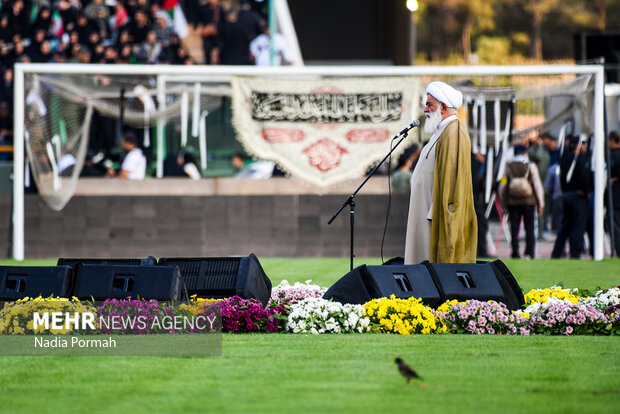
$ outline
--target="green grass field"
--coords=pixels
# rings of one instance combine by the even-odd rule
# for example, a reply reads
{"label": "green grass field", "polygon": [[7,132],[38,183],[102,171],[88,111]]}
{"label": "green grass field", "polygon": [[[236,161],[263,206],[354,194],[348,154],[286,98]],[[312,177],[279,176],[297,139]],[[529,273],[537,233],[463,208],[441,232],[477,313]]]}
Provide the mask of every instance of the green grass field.
{"label": "green grass field", "polygon": [[[616,413],[620,391],[620,337],[512,337],[456,335],[426,336],[403,336],[380,334],[311,336],[286,334],[224,334],[222,357],[183,358],[163,357],[0,357],[0,406],[3,413],[69,413],[238,412],[318,412],[347,412],[494,413]],[[591,289],[620,285],[620,258],[601,262],[559,260],[505,261],[524,290],[548,287],[561,281],[565,286]],[[323,286],[329,286],[348,271],[348,259],[261,259],[261,263],[274,285],[284,278],[292,282],[310,279]],[[423,385],[406,385],[392,361],[398,355],[414,367],[424,379]],[[359,258],[355,264],[377,264],[379,260]],[[51,261],[28,261],[30,265],[55,264]]]}

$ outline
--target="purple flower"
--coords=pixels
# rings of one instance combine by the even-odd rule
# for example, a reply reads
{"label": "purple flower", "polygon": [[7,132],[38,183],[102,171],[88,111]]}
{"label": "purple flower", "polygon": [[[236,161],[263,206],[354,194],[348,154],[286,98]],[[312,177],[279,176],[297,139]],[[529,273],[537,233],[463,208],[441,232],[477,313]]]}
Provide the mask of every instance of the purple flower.
{"label": "purple flower", "polygon": [[261,303],[253,299],[243,299],[237,296],[234,296],[221,301],[222,323],[224,333],[225,332],[276,332],[284,327],[284,318],[280,319],[279,315],[287,315],[286,306],[276,304],[272,307],[268,307],[263,310]]}
{"label": "purple flower", "polygon": [[610,330],[605,328],[610,321],[608,317],[602,312],[588,305],[568,303],[557,303],[553,304],[545,303],[540,306],[531,316],[528,326],[533,332],[558,335],[568,335],[573,333],[580,334],[597,334],[610,335]]}
{"label": "purple flower", "polygon": [[618,314],[616,313],[620,312],[620,305],[612,305],[605,310],[605,314],[609,315],[614,314]]}
{"label": "purple flower", "polygon": [[475,300],[468,300],[451,306],[449,311],[444,314],[438,314],[443,320],[450,332],[467,332],[475,334],[517,334],[517,329],[527,324],[527,320],[519,315],[512,314],[504,304],[491,301],[487,302],[483,302]]}

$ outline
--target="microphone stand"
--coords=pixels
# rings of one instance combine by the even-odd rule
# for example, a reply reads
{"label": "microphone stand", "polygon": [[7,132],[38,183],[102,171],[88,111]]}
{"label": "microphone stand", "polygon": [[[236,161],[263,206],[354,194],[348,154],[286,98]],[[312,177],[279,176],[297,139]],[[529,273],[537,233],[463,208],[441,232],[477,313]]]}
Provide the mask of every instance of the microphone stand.
{"label": "microphone stand", "polygon": [[342,211],[346,206],[350,206],[350,270],[353,270],[354,262],[354,230],[355,218],[354,220],[355,212],[355,201],[354,199],[357,194],[366,183],[375,173],[378,169],[391,155],[398,146],[407,138],[409,130],[419,125],[419,120],[415,120],[391,139],[393,140],[401,136],[401,138],[391,149],[386,155],[373,169],[366,177],[364,180],[353,193],[349,196],[338,210],[327,223],[330,225]]}

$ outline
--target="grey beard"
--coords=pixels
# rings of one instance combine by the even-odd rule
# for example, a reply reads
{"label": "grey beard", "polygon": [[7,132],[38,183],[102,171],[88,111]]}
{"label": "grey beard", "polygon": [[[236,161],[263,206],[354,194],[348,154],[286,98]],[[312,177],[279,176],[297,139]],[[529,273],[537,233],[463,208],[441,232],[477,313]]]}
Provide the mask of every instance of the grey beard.
{"label": "grey beard", "polygon": [[436,111],[433,112],[426,118],[424,126],[424,131],[429,134],[430,134],[434,133],[442,119],[441,118],[440,108],[438,107]]}

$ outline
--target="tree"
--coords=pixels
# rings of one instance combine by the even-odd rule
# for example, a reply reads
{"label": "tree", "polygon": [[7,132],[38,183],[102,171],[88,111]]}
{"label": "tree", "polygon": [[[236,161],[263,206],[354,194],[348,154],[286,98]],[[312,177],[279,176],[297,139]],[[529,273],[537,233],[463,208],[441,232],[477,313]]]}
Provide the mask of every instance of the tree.
{"label": "tree", "polygon": [[429,59],[434,61],[447,58],[453,51],[451,46],[453,45],[453,29],[456,25],[456,17],[454,8],[435,2],[425,1],[419,1],[419,8],[416,14],[416,19],[418,27],[418,41],[420,46],[420,50],[425,50]]}
{"label": "tree", "polygon": [[606,26],[606,16],[607,6],[608,0],[592,0],[592,6],[595,11],[597,17],[596,21],[596,25],[599,30],[604,30]]}
{"label": "tree", "polygon": [[598,30],[604,30],[607,28],[607,24],[606,20],[608,15],[615,16],[613,8],[619,9],[620,4],[620,0],[592,0],[591,6],[596,16],[596,26]]}
{"label": "tree", "polygon": [[474,33],[479,33],[485,30],[493,29],[495,25],[494,19],[495,15],[494,10],[494,5],[495,1],[489,0],[448,0],[444,3],[446,7],[451,7],[457,10],[462,19],[463,23],[461,35],[461,42],[465,61],[469,62],[472,50],[471,45],[471,40]]}
{"label": "tree", "polygon": [[541,32],[542,24],[547,15],[556,9],[561,2],[561,0],[521,0],[522,3],[525,10],[531,14],[532,20],[532,40],[530,52],[530,56],[538,60],[542,60],[542,39]]}

